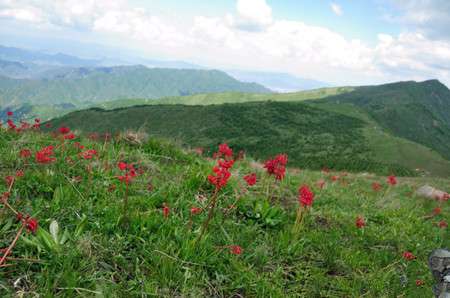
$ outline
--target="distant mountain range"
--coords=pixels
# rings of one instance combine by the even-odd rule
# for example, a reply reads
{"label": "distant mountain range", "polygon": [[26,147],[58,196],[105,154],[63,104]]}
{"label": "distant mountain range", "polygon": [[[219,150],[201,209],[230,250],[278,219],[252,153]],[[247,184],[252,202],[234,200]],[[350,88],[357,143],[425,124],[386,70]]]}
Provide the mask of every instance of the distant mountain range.
{"label": "distant mountain range", "polygon": [[450,176],[450,91],[437,80],[421,82],[402,82],[376,86],[329,88],[286,94],[259,94],[227,93],[196,95],[155,100],[126,100],[100,104],[100,106],[118,108],[109,111],[96,108],[71,113],[52,121],[55,126],[66,125],[88,132],[115,132],[128,129],[143,129],[153,136],[176,139],[190,146],[200,146],[211,149],[220,141],[227,141],[236,148],[245,148],[253,156],[263,159],[278,152],[287,152],[293,165],[316,169],[327,166],[342,170],[368,171],[386,174],[413,175],[419,173],[428,173],[441,176]]}
{"label": "distant mountain range", "polygon": [[201,93],[210,93],[230,91],[265,93],[270,92],[270,90],[258,84],[240,82],[223,72],[215,70],[171,69],[149,68],[142,66],[119,66],[117,67],[103,67],[89,68],[85,67],[73,68],[61,68],[53,69],[40,73],[43,78],[35,79],[16,79],[4,77],[0,77],[0,106],[15,106],[23,104],[55,104],[68,103],[77,104],[85,102],[99,103],[106,100],[132,98],[158,98],[168,96],[180,96]]}
{"label": "distant mountain range", "polygon": [[[0,46],[0,76],[16,78],[42,78],[47,70],[54,70],[61,67],[65,68],[72,67],[100,67],[123,66],[142,65],[151,68],[199,69],[205,70],[209,68],[203,66],[183,61],[169,60],[160,60],[137,57],[106,58],[96,59],[86,59],[60,53],[53,54],[10,47]],[[331,86],[327,83],[309,79],[305,79],[285,73],[237,70],[225,69],[223,71],[242,82],[255,83],[262,85],[276,92],[289,92],[327,87]]]}

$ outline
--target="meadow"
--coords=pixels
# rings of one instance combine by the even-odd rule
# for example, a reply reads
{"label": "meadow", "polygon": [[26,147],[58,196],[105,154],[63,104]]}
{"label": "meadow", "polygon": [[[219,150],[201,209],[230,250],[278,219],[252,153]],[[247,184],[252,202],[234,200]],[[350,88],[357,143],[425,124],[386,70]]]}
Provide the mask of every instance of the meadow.
{"label": "meadow", "polygon": [[234,148],[222,143],[211,152],[202,148],[182,146],[162,139],[124,132],[83,134],[63,126],[46,127],[47,132],[40,131],[40,121],[28,125],[11,122],[0,130],[0,190],[0,297],[95,297],[334,297],[430,297],[433,282],[427,266],[427,257],[431,250],[450,245],[447,220],[450,209],[447,196],[430,200],[417,197],[414,190],[426,183],[449,192],[450,180],[442,178],[398,177],[343,172],[330,166],[314,171],[291,166],[290,161],[294,157],[275,151],[266,161],[259,161],[246,154],[245,148]]}

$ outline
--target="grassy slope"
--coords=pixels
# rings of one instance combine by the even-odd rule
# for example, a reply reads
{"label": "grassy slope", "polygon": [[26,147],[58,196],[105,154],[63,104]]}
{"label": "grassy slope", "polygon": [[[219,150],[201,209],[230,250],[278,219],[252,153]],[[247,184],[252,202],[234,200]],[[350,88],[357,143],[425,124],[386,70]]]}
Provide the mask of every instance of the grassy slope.
{"label": "grassy slope", "polygon": [[[206,178],[214,164],[171,145],[152,140],[141,147],[133,147],[122,141],[108,143],[77,139],[88,149],[98,149],[99,159],[91,162],[92,176],[86,172],[87,161],[78,161],[77,149],[66,143],[64,152],[56,150],[57,163],[41,167],[32,162],[25,164],[17,158],[19,150],[30,147],[33,151],[50,144],[58,145],[59,141],[44,135],[29,134],[19,135],[0,132],[0,176],[11,175],[20,167],[26,175],[18,180],[11,191],[10,205],[39,219],[40,229],[38,236],[23,234],[13,251],[13,257],[34,259],[39,262],[7,261],[12,267],[0,268],[0,296],[33,295],[65,297],[103,295],[107,297],[140,296],[178,297],[233,296],[258,297],[430,297],[432,281],[427,265],[427,256],[432,249],[450,245],[449,229],[440,229],[434,224],[450,213],[449,203],[442,205],[442,215],[426,220],[423,216],[430,214],[437,203],[410,196],[414,189],[426,182],[450,192],[448,180],[400,179],[399,185],[379,192],[371,191],[372,181],[384,182],[386,177],[345,176],[333,184],[323,172],[290,171],[281,186],[277,186],[260,171],[251,167],[251,160],[239,161],[235,166],[229,186],[221,192],[218,211],[227,207],[238,197],[237,207],[225,219],[221,210],[217,212],[207,236],[197,247],[192,245],[207,214],[197,215],[193,221],[193,230],[189,229],[189,208],[202,205],[195,199],[199,194],[209,197],[213,191]],[[117,184],[118,171],[114,165],[120,160],[137,163],[145,171],[130,186],[129,229],[118,224],[122,209],[123,188],[107,191],[112,184]],[[303,230],[296,241],[290,231],[295,218],[297,186],[305,183],[312,186],[317,198],[310,213],[305,219]],[[42,230],[48,230],[52,219],[59,223],[62,232],[67,229],[68,241],[57,250],[40,244],[40,251],[32,243],[40,243]],[[19,227],[10,210],[0,210],[0,247],[7,247]],[[246,193],[241,188],[242,176],[256,170],[259,182]],[[222,247],[228,245],[241,245],[243,254],[237,257]],[[365,216],[367,227],[357,231],[354,222],[357,215]],[[266,189],[270,184],[275,200],[267,207]],[[403,251],[411,251],[418,258],[409,262],[402,259]],[[165,220],[161,210],[164,202],[170,207],[170,216]],[[321,192],[314,185],[319,178],[328,181]],[[425,285],[419,288],[415,285],[415,279],[424,279]],[[71,165],[62,162],[68,155],[76,162]],[[6,191],[5,185],[0,183],[0,193]],[[149,180],[154,187],[148,191]],[[83,227],[83,215],[87,221]]]}
{"label": "grassy slope", "polygon": [[[326,164],[339,169],[385,173],[393,172],[404,175],[411,175],[417,167],[438,176],[450,176],[450,163],[437,154],[420,145],[391,136],[380,129],[375,129],[376,123],[363,111],[351,105],[316,104],[312,102],[306,104],[295,102],[262,102],[254,103],[196,106],[166,105],[149,105],[109,111],[87,110],[73,113],[52,121],[56,126],[65,124],[87,131],[108,131],[113,132],[128,129],[142,129],[153,135],[180,140],[192,146],[199,146],[211,149],[221,140],[225,140],[238,147],[243,148],[256,157],[263,159],[280,151],[284,151],[292,155],[292,162],[298,166],[318,169]],[[410,159],[405,159],[405,152]]]}
{"label": "grassy slope", "polygon": [[366,124],[363,129],[366,142],[371,151],[375,156],[375,160],[382,160],[388,163],[397,163],[410,169],[417,169],[421,172],[425,171],[440,176],[450,176],[450,161],[444,158],[437,152],[420,144],[410,141],[406,139],[397,137],[387,132],[362,109],[349,104],[338,104],[309,102],[308,104],[315,107],[326,110],[357,118],[365,122]]}
{"label": "grassy slope", "polygon": [[358,119],[330,111],[314,108],[302,103],[276,102],[194,106],[168,105],[139,106],[108,111],[97,109],[75,112],[52,121],[54,127],[66,125],[88,132],[116,132],[129,129],[145,131],[154,136],[180,140],[182,143],[213,150],[218,143],[224,140],[236,147],[244,150],[257,158],[264,159],[281,151],[289,154],[293,165],[304,168],[320,169],[325,166],[352,171],[368,171],[388,174],[392,172],[404,175],[412,175],[411,171],[395,164],[385,164],[371,158],[372,154],[370,150],[365,144],[363,130],[365,123]]}

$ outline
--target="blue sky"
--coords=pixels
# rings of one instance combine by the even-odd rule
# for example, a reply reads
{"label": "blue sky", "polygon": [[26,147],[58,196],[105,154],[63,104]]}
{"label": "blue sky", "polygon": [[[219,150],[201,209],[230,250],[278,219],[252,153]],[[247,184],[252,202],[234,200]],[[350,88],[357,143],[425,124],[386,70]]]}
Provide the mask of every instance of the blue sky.
{"label": "blue sky", "polygon": [[352,85],[378,83],[400,80],[422,80],[436,78],[450,85],[450,0],[344,0],[322,1],[288,0],[216,0],[212,1],[136,0],[0,0],[0,37],[3,44],[53,51],[62,51],[85,56],[124,56],[134,54],[156,59],[183,60],[214,68],[234,68],[252,70],[286,72],[300,76],[329,82],[336,85]]}

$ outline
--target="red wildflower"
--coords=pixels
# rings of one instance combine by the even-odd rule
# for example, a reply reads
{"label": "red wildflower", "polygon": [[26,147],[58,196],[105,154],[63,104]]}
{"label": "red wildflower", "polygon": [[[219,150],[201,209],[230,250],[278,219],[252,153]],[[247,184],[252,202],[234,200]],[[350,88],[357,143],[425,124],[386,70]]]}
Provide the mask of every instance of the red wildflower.
{"label": "red wildflower", "polygon": [[18,221],[22,221],[23,219],[23,214],[19,212],[16,214],[16,220]]}
{"label": "red wildflower", "polygon": [[68,134],[70,132],[70,128],[66,127],[61,127],[57,130],[59,130],[59,133],[65,135],[63,134]]}
{"label": "red wildflower", "polygon": [[382,187],[380,183],[376,182],[373,182],[372,184],[372,188],[374,191],[378,191],[381,190]]}
{"label": "red wildflower", "polygon": [[448,227],[448,223],[444,220],[440,220],[442,221],[438,222],[438,227],[441,228],[446,228]]}
{"label": "red wildflower", "polygon": [[31,150],[27,149],[22,149],[19,154],[21,158],[28,158],[30,157],[32,153],[31,154]]}
{"label": "red wildflower", "polygon": [[64,135],[64,139],[68,140],[72,140],[76,138],[74,137],[76,137],[74,133],[69,133]]}
{"label": "red wildflower", "polygon": [[164,203],[163,206],[163,216],[166,218],[168,218],[170,212],[170,208],[168,207],[166,203]]}
{"label": "red wildflower", "polygon": [[405,251],[402,256],[403,256],[404,259],[410,261],[416,258],[411,252],[407,251]]}
{"label": "red wildflower", "polygon": [[424,285],[424,281],[420,279],[417,279],[415,282],[416,286],[420,286]]}
{"label": "red wildflower", "polygon": [[312,206],[314,199],[314,194],[307,185],[304,185],[300,187],[298,191],[299,193],[299,198],[298,196],[299,202],[303,207],[308,206]]}
{"label": "red wildflower", "polygon": [[441,214],[441,210],[442,211],[440,207],[437,207],[433,209],[433,215],[436,215],[434,216]]}
{"label": "red wildflower", "polygon": [[361,228],[363,228],[366,224],[364,218],[360,216],[359,215],[356,219],[355,223],[356,227],[360,229]]}
{"label": "red wildflower", "polygon": [[55,161],[57,159],[53,157],[54,152],[53,151],[53,146],[47,146],[40,150],[41,151],[36,152],[35,157],[36,162],[43,164],[47,164]]}
{"label": "red wildflower", "polygon": [[286,169],[286,165],[288,160],[288,158],[286,154],[278,154],[274,159],[270,159],[266,161],[264,167],[269,175],[273,175],[275,176],[277,180],[281,180],[284,178]]}
{"label": "red wildflower", "polygon": [[124,162],[119,162],[118,165],[117,165],[120,170],[123,171],[127,169],[127,164]]}
{"label": "red wildflower", "polygon": [[13,112],[12,111],[8,111],[7,114],[8,118],[9,117],[13,116]]}
{"label": "red wildflower", "polygon": [[52,126],[52,124],[50,123],[46,123],[45,126],[47,128],[51,128]]}
{"label": "red wildflower", "polygon": [[196,215],[201,213],[202,211],[202,209],[198,207],[192,207],[190,210],[191,215]]}
{"label": "red wildflower", "polygon": [[336,181],[337,181],[339,177],[334,175],[330,177],[331,181],[335,182]]}
{"label": "red wildflower", "polygon": [[256,173],[252,173],[250,174],[249,174],[243,177],[243,178],[246,182],[248,186],[252,186],[256,184],[257,180],[257,178]]}
{"label": "red wildflower", "polygon": [[219,160],[218,163],[219,167],[227,169],[229,169],[233,166],[234,162],[233,160],[229,160],[227,161],[223,160]]}
{"label": "red wildflower", "polygon": [[14,179],[16,179],[12,176],[6,176],[5,179],[5,183],[7,187],[9,187],[14,183]]}
{"label": "red wildflower", "polygon": [[16,173],[16,177],[23,177],[24,175],[24,171],[22,170],[17,170]]}
{"label": "red wildflower", "polygon": [[397,178],[394,176],[392,175],[388,177],[387,182],[389,184],[393,186],[397,184]]}
{"label": "red wildflower", "polygon": [[243,249],[238,245],[231,245],[230,247],[229,245],[230,253],[231,253],[235,255],[241,255],[243,251]]}
{"label": "red wildflower", "polygon": [[16,127],[16,126],[12,120],[8,119],[7,122],[9,128],[11,129],[15,129]]}
{"label": "red wildflower", "polygon": [[97,155],[97,151],[93,149],[89,149],[91,150],[87,150],[81,153],[80,154],[81,157],[88,160],[92,159],[93,157]]}
{"label": "red wildflower", "polygon": [[227,183],[231,175],[231,174],[228,169],[229,168],[225,168],[216,166],[213,169],[215,175],[210,175],[209,174],[208,179],[211,184],[215,185],[217,190],[218,190],[224,187]]}
{"label": "red wildflower", "polygon": [[35,118],[34,122],[35,120],[35,123],[40,123],[41,121],[41,119],[39,118]]}
{"label": "red wildflower", "polygon": [[73,146],[76,148],[81,150],[85,148],[80,142],[76,142],[72,144],[74,145]]}
{"label": "red wildflower", "polygon": [[219,156],[232,157],[233,153],[232,149],[225,143],[219,145]]}
{"label": "red wildflower", "polygon": [[38,227],[38,221],[36,219],[32,218],[27,218],[26,221],[26,228],[28,231],[29,232],[35,233],[37,231]]}

